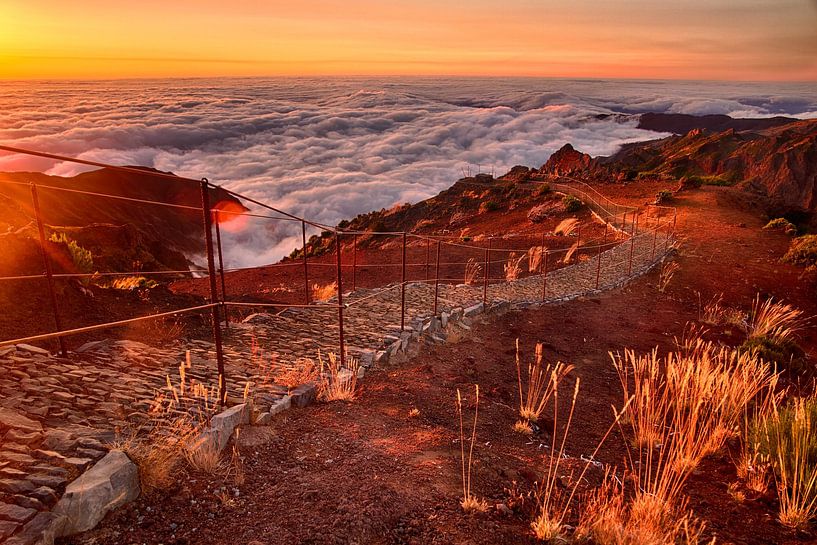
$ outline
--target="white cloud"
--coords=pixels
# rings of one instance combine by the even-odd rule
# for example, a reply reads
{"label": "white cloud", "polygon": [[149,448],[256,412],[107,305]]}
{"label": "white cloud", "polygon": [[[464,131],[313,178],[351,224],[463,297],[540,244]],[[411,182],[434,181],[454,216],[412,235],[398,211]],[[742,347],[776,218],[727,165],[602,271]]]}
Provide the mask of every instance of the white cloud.
{"label": "white cloud", "polygon": [[[683,83],[544,80],[447,80],[428,78],[420,80],[237,80],[102,83],[89,90],[87,84],[0,84],[0,142],[115,164],[138,164],[197,178],[203,177],[290,212],[330,225],[362,212],[427,198],[454,183],[466,162],[502,173],[515,164],[539,166],[566,141],[593,155],[613,154],[622,143],[654,138],[658,134],[636,129],[637,119],[629,115],[650,111],[702,114],[721,113],[743,116],[795,115],[813,118],[817,109],[817,93],[807,86],[786,86]],[[288,223],[230,238],[229,264],[253,265],[274,261],[299,244],[298,230]],[[39,170],[66,176],[86,169],[80,166],[13,156],[0,156],[0,170]]]}

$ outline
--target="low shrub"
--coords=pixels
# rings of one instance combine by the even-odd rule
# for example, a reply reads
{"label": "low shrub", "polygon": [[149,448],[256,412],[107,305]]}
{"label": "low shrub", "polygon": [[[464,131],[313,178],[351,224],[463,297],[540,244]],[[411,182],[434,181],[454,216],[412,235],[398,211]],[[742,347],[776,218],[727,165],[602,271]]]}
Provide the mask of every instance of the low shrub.
{"label": "low shrub", "polygon": [[58,244],[64,244],[67,248],[71,256],[74,267],[76,272],[87,274],[94,272],[93,256],[90,251],[82,247],[74,240],[69,237],[64,233],[53,233],[49,240]]}
{"label": "low shrub", "polygon": [[479,213],[483,213],[496,211],[500,209],[500,204],[495,201],[490,200],[482,203],[479,208]]}
{"label": "low shrub", "polygon": [[750,338],[741,345],[740,350],[751,353],[765,362],[776,365],[779,368],[784,368],[792,372],[797,373],[803,371],[805,366],[804,353],[797,343],[789,339],[779,340],[764,336]]}
{"label": "low shrub", "polygon": [[765,230],[781,230],[787,234],[794,235],[797,233],[797,227],[785,218],[781,217],[774,219],[770,220],[763,228]]}
{"label": "low shrub", "polygon": [[779,519],[782,524],[794,528],[805,529],[817,514],[817,397],[795,399],[785,407],[760,420],[753,430],[753,437],[756,450],[771,463],[775,476],[780,503],[779,512]]}
{"label": "low shrub", "polygon": [[541,183],[537,188],[534,193],[535,196],[543,196],[549,194],[551,191],[550,185],[547,183]]}
{"label": "low shrub", "polygon": [[562,202],[564,209],[567,213],[572,213],[576,212],[582,208],[583,202],[579,199],[571,195],[566,195],[562,200]]}
{"label": "low shrub", "polygon": [[817,235],[805,235],[796,238],[791,242],[788,250],[782,259],[785,262],[805,267],[809,272],[817,272]]}
{"label": "low shrub", "polygon": [[655,204],[659,205],[673,200],[673,193],[668,190],[663,190],[656,194]]}

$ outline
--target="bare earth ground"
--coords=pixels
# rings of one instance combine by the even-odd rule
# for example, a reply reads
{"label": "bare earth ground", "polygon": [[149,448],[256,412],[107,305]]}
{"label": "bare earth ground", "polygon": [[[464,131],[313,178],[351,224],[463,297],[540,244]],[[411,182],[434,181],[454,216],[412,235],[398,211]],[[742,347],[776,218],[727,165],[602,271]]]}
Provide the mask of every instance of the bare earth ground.
{"label": "bare earth ground", "polygon": [[[545,342],[545,358],[573,363],[582,384],[574,424],[567,442],[563,484],[568,485],[570,472],[584,466],[578,457],[590,455],[611,421],[610,404],[621,404],[620,388],[607,352],[627,348],[669,350],[687,322],[698,319],[699,302],[723,291],[725,300],[747,310],[755,293],[785,298],[812,315],[817,314],[815,279],[801,277],[797,269],[777,263],[788,243],[787,236],[760,230],[765,220],[745,210],[729,188],[708,188],[679,197],[679,230],[684,242],[678,255],[681,269],[664,295],[656,291],[657,270],[622,289],[600,296],[524,312],[514,312],[475,326],[469,337],[458,343],[429,346],[407,364],[372,370],[366,377],[360,399],[353,403],[322,404],[287,413],[269,428],[241,431],[244,483],[236,482],[235,473],[217,478],[181,470],[177,486],[166,492],[143,498],[111,515],[98,529],[64,542],[73,544],[112,543],[181,544],[380,543],[533,543],[528,527],[534,503],[527,496],[543,473],[543,455],[551,439],[549,430],[539,430],[532,440],[511,432],[517,395],[512,344],[520,337],[526,357],[532,354],[535,341]],[[773,496],[736,501],[726,490],[737,479],[727,451],[708,459],[687,484],[690,506],[720,543],[763,544],[815,543],[813,536],[797,535],[777,524]],[[454,401],[458,387],[471,408],[474,383],[480,383],[481,393],[473,491],[491,506],[485,514],[464,515],[459,507],[460,481],[458,430]],[[642,204],[663,187],[637,186],[603,188],[613,199]],[[617,432],[595,458],[602,463],[622,467],[625,454],[624,441]],[[801,341],[814,362],[815,352],[813,329]],[[602,470],[593,468],[586,476],[591,483],[598,479]],[[737,333],[718,330],[719,338],[737,339]]]}

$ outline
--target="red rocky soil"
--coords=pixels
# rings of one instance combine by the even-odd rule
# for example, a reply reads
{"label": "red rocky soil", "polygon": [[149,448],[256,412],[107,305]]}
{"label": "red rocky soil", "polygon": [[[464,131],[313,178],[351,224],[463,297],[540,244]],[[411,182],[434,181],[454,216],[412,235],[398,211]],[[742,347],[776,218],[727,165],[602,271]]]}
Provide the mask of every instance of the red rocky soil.
{"label": "red rocky soil", "polygon": [[[228,544],[429,543],[533,543],[529,528],[533,503],[527,495],[541,477],[549,430],[539,430],[531,440],[512,432],[516,399],[513,340],[520,337],[524,355],[531,356],[535,341],[544,342],[546,360],[575,363],[581,386],[572,432],[567,441],[564,476],[584,466],[577,457],[590,455],[611,421],[610,405],[621,403],[621,392],[607,352],[627,348],[670,350],[687,323],[698,319],[699,302],[723,291],[725,301],[747,310],[756,292],[786,299],[813,315],[817,313],[815,280],[778,261],[789,241],[784,235],[761,230],[764,220],[745,206],[739,194],[728,188],[706,188],[679,197],[680,269],[665,294],[656,292],[657,271],[609,293],[530,311],[512,312],[477,325],[461,342],[429,346],[408,363],[372,370],[365,378],[360,398],[352,403],[320,404],[280,415],[270,428],[242,430],[243,482],[234,475],[214,477],[183,470],[173,489],[143,498],[110,516],[98,529],[64,543]],[[736,501],[726,489],[738,479],[726,450],[705,461],[686,486],[690,508],[707,523],[707,533],[720,543],[757,544],[815,543],[813,536],[794,534],[776,522],[774,497]],[[466,416],[471,415],[474,382],[481,387],[477,444],[474,453],[473,492],[489,501],[489,512],[469,516],[459,509],[460,477],[456,389],[466,395]],[[643,184],[602,188],[614,199],[641,205],[663,187]],[[625,456],[624,439],[616,432],[596,457],[602,463],[621,467]],[[800,340],[814,362],[816,337],[811,329]],[[600,468],[588,472],[590,482],[598,480]],[[726,338],[737,338],[738,333],[719,331]]]}

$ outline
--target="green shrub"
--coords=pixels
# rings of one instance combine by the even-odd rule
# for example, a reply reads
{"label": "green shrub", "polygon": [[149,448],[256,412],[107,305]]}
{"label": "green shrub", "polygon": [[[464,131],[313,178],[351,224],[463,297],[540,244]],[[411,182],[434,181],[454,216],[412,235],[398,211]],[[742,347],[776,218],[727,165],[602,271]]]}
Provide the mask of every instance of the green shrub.
{"label": "green shrub", "polygon": [[796,226],[785,218],[781,217],[772,220],[767,223],[763,228],[765,230],[781,230],[787,234],[794,235],[798,232]]}
{"label": "green shrub", "polygon": [[51,235],[49,240],[58,244],[64,244],[67,248],[71,257],[76,272],[87,274],[94,272],[93,257],[90,251],[80,246],[72,239],[64,233],[55,233]]}
{"label": "green shrub", "polygon": [[551,191],[550,185],[547,183],[541,183],[537,188],[534,193],[535,196],[543,196],[549,194]]}
{"label": "green shrub", "polygon": [[805,529],[817,514],[817,400],[814,396],[806,398],[794,398],[785,406],[768,416],[759,418],[750,429],[749,443],[759,455],[759,459],[768,461],[774,471],[779,500],[779,521],[788,527]]}
{"label": "green shrub", "polygon": [[579,199],[571,195],[567,195],[562,199],[562,203],[566,212],[571,213],[576,212],[582,208],[583,202]]}
{"label": "green shrub", "polygon": [[722,173],[715,175],[688,175],[681,179],[682,186],[687,187],[700,187],[701,185],[722,186],[732,186],[738,181],[734,173]]}
{"label": "green shrub", "polygon": [[796,238],[791,241],[789,248],[787,252],[782,259],[785,262],[806,267],[806,270],[814,272],[817,271],[817,235],[805,235]]}
{"label": "green shrub", "polygon": [[668,202],[673,200],[673,193],[668,190],[661,190],[656,196],[655,200],[655,204],[660,204]]}
{"label": "green shrub", "polygon": [[799,373],[805,369],[805,353],[796,343],[791,340],[779,340],[764,336],[750,338],[741,345],[740,350],[743,351],[753,353],[766,362],[773,365],[779,369],[786,369],[793,373]]}
{"label": "green shrub", "polygon": [[490,200],[483,202],[480,206],[479,211],[480,213],[496,211],[500,209],[500,204],[495,201]]}

